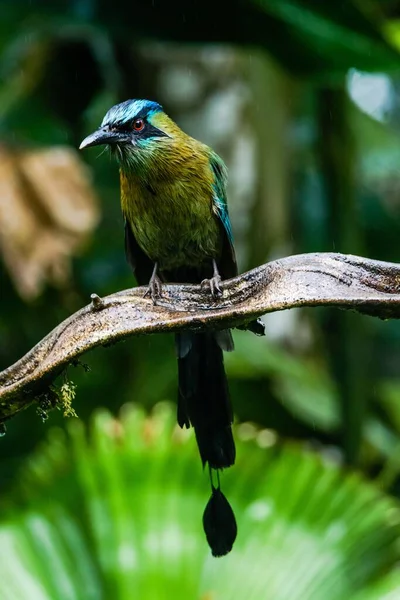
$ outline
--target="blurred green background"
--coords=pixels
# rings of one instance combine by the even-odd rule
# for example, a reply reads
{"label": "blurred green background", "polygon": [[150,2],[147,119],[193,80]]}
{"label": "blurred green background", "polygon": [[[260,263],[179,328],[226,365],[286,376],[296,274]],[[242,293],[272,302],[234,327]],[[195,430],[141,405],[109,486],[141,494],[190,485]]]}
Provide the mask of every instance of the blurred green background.
{"label": "blurred green background", "polygon": [[[79,156],[76,149],[83,137],[97,127],[109,106],[128,98],[156,99],[184,130],[212,146],[226,161],[230,173],[228,199],[241,272],[278,257],[302,252],[335,251],[400,262],[400,4],[397,0],[329,2],[314,0],[233,0],[229,2],[63,0],[59,2],[2,0],[0,8],[0,158],[0,370],[17,360],[63,319],[87,303],[92,292],[102,296],[134,285],[124,254],[117,165],[96,149]],[[291,440],[301,462],[303,449],[337,465],[342,484],[354,469],[362,474],[345,505],[349,506],[370,489],[382,499],[382,519],[400,519],[400,324],[328,309],[298,309],[265,316],[266,339],[235,331],[236,352],[225,357],[237,423],[251,422],[281,449]],[[132,401],[147,411],[162,400],[175,401],[176,369],[172,336],[155,336],[133,339],[83,357],[90,369],[70,367],[66,376],[78,386],[74,407],[81,421],[87,423],[98,406],[118,416],[120,408]],[[66,421],[57,410],[44,422],[33,406],[9,422],[6,435],[0,439],[0,489],[4,499],[3,522],[31,510],[29,485],[22,501],[16,489],[28,476],[32,451],[54,426],[65,428]],[[369,547],[379,564],[350,588],[333,586],[332,596],[325,590],[281,586],[293,567],[283,558],[273,564],[283,573],[273,591],[249,590],[266,575],[262,566],[246,592],[253,598],[386,598],[400,596],[400,584],[394,566],[400,558],[400,537],[391,531],[390,553],[383,544]],[[37,598],[197,597],[207,599],[245,597],[212,585],[199,595],[190,584],[182,596],[159,583],[158,589],[131,597],[122,583],[113,597],[101,578],[85,581],[91,593],[62,588]],[[256,502],[256,482],[268,478],[275,453],[256,463],[256,447],[247,450],[251,474],[237,466],[238,490],[247,485],[246,503]],[[252,540],[258,537],[257,556],[265,554],[266,564],[277,543],[263,546],[256,520],[243,526],[250,561]],[[317,515],[336,485],[317,496],[317,471],[306,483]],[[206,499],[206,481],[194,454],[190,479],[198,497]],[[148,456],[148,485],[160,486],[160,472]],[[79,498],[72,492],[53,500],[74,510]],[[332,543],[326,521],[317,532],[326,551]],[[299,500],[296,510],[286,515],[289,528],[308,506]],[[176,477],[173,499],[179,500],[189,483]],[[299,547],[323,579],[299,532]],[[7,598],[35,598],[29,585],[21,595],[15,589]],[[286,493],[304,488],[288,475]],[[201,503],[186,509],[201,523]],[[48,466],[39,477],[53,479],[54,471]],[[42,512],[45,495],[35,503],[35,511]],[[100,555],[103,541],[86,553]],[[361,588],[369,576],[371,587],[362,596]],[[154,567],[149,579],[165,576]],[[197,535],[208,552],[199,527]],[[275,459],[285,462],[285,450]],[[235,468],[225,477],[235,479]],[[140,522],[140,511],[130,516]]]}

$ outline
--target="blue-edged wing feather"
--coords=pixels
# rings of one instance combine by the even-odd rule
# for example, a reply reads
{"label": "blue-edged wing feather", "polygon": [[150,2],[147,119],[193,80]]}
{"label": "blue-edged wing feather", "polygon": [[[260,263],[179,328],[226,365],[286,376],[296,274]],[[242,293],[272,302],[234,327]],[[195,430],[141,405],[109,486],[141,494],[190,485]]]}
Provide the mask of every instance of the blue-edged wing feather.
{"label": "blue-edged wing feather", "polygon": [[222,245],[221,258],[217,261],[222,279],[227,279],[237,275],[237,266],[233,242],[233,235],[227,205],[226,191],[227,177],[227,173],[225,165],[218,155],[213,152],[210,156],[210,163],[214,176],[214,180],[213,189],[214,193],[213,200],[213,206],[214,212],[218,218],[221,225]]}
{"label": "blue-edged wing feather", "polygon": [[[226,193],[227,175],[226,167],[221,159],[213,152],[210,157],[210,162],[214,175],[215,179],[213,187],[214,191],[213,204],[215,213],[218,217],[221,224],[221,228],[223,239],[221,256],[218,265],[222,279],[232,278],[238,274],[236,259],[233,244],[233,235],[227,205]],[[243,329],[247,329],[258,335],[265,335],[264,325],[260,319],[257,319],[239,328]]]}

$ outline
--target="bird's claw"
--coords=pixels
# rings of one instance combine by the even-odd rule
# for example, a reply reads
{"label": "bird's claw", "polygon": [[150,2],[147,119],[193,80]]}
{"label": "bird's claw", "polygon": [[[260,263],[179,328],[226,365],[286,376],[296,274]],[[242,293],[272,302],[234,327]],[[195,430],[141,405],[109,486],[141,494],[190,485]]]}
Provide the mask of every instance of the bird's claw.
{"label": "bird's claw", "polygon": [[214,275],[212,278],[208,279],[204,279],[201,283],[201,287],[209,287],[211,294],[213,298],[218,298],[222,296],[222,291],[220,286],[221,280],[221,276],[219,275]]}
{"label": "bird's claw", "polygon": [[144,295],[145,298],[150,296],[154,304],[157,299],[161,297],[162,291],[162,283],[160,278],[156,275],[152,276],[149,282],[149,286],[147,290]]}

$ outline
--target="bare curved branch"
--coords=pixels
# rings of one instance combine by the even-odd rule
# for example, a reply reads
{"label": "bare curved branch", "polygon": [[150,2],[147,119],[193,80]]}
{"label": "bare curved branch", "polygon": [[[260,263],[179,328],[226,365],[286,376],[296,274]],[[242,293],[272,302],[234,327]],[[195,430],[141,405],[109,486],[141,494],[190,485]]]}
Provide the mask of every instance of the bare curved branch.
{"label": "bare curved branch", "polygon": [[58,326],[21,359],[0,374],[0,421],[7,419],[30,404],[47,390],[57,375],[84,353],[100,345],[108,345],[133,335],[174,331],[184,328],[215,328],[244,326],[251,320],[266,313],[302,306],[336,306],[383,318],[400,318],[400,265],[353,256],[329,253],[315,253],[292,256],[271,262],[223,283],[223,297],[215,301],[210,298],[210,294],[199,286],[179,285],[164,285],[162,297],[155,306],[149,298],[144,298],[144,287],[118,292],[102,299],[93,294],[91,304],[77,312]]}

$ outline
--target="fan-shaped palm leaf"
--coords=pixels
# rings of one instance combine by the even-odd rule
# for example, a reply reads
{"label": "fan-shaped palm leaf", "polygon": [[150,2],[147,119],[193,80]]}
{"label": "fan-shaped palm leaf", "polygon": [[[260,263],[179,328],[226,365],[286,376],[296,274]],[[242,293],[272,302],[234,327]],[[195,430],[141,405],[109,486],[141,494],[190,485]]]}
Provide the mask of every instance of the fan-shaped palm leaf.
{"label": "fan-shaped palm leaf", "polygon": [[[223,475],[223,488],[235,510],[239,528],[238,539],[231,554],[221,559],[212,558],[202,530],[201,517],[209,494],[207,474],[202,474],[193,439],[190,433],[175,429],[175,416],[169,407],[159,407],[150,419],[137,408],[129,407],[117,421],[107,413],[98,413],[87,436],[81,423],[72,422],[68,438],[60,431],[54,430],[45,446],[38,451],[22,474],[19,489],[8,501],[0,528],[0,575],[2,600],[198,599],[205,600],[251,599],[264,600],[367,600],[400,597],[400,576],[393,568],[399,557],[399,508],[394,501],[354,474],[346,474],[314,454],[293,445],[272,444],[273,438],[267,431],[252,435],[252,441],[238,441],[238,464]],[[248,425],[237,430],[238,438],[253,431]]]}

